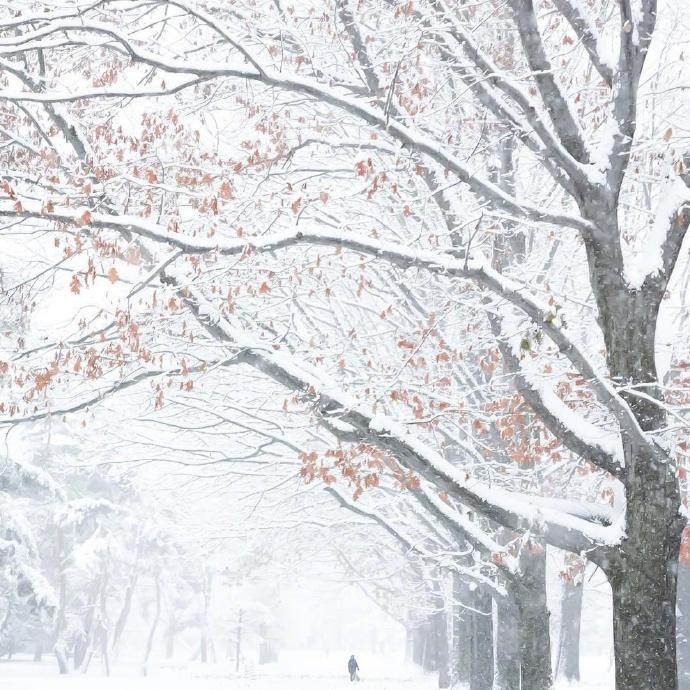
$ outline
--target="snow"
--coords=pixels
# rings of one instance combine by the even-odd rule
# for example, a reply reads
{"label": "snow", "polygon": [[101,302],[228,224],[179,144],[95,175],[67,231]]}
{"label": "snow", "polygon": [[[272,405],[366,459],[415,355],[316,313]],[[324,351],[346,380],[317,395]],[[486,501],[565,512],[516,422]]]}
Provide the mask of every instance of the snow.
{"label": "snow", "polygon": [[[321,653],[296,652],[285,654],[277,664],[244,668],[235,673],[233,664],[193,664],[160,662],[152,670],[149,676],[143,678],[135,666],[120,666],[112,677],[106,678],[93,675],[84,676],[80,675],[58,676],[52,659],[38,665],[28,661],[0,663],[0,678],[4,690],[35,690],[39,672],[41,690],[121,690],[124,686],[128,690],[247,690],[335,690],[351,687],[345,668],[349,654],[345,651],[325,656]],[[358,655],[361,680],[356,687],[362,690],[431,690],[437,686],[436,674],[424,674],[415,667],[401,663],[399,659],[378,659],[372,656]]]}
{"label": "snow", "polygon": [[610,115],[597,131],[596,134],[598,141],[592,152],[591,160],[592,160],[590,175],[592,181],[601,184],[605,184],[605,174],[610,168],[613,151],[616,139],[620,134],[620,129],[614,117]]}
{"label": "snow", "polygon": [[[40,683],[40,690],[272,690],[338,690],[353,687],[343,670],[349,654],[345,651],[327,655],[298,652],[284,654],[278,663],[254,668],[245,668],[236,673],[231,665],[223,664],[159,663],[152,668],[150,675],[143,677],[135,666],[121,666],[116,668],[113,676],[106,678],[95,674],[58,676],[53,659],[48,658],[40,664],[25,660],[0,663],[0,679],[4,690],[36,690]],[[431,690],[437,687],[436,674],[424,674],[415,667],[403,663],[398,659],[358,655],[361,671],[361,682],[354,686],[361,690]],[[583,682],[579,684],[556,683],[555,690],[595,690],[612,687],[612,675],[609,660],[605,657],[585,657],[581,661]],[[457,690],[465,690],[461,685]]]}
{"label": "snow", "polygon": [[653,222],[650,227],[634,256],[628,259],[625,266],[626,278],[629,286],[634,289],[640,289],[648,276],[654,276],[663,269],[663,248],[667,235],[675,229],[674,218],[681,207],[685,204],[690,204],[690,190],[680,177],[674,176],[672,180],[661,190],[660,199]]}

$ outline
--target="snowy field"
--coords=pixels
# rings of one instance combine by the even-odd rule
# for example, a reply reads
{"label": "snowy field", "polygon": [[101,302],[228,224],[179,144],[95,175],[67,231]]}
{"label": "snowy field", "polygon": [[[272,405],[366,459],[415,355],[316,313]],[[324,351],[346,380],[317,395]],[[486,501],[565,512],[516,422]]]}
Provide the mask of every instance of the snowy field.
{"label": "snowy field", "polygon": [[[162,662],[151,670],[151,674],[144,678],[136,667],[118,666],[111,678],[99,677],[100,669],[94,668],[93,673],[86,676],[75,675],[57,676],[52,658],[41,664],[22,660],[0,663],[0,682],[2,690],[337,690],[353,687],[343,670],[347,657],[332,655],[323,659],[306,654],[286,654],[279,663],[253,669],[249,667],[238,674],[229,666],[222,664],[175,664]],[[424,675],[415,667],[402,664],[394,659],[379,659],[362,655],[359,662],[363,670],[361,682],[355,686],[360,690],[434,690],[437,686],[436,675]],[[613,680],[607,660],[600,658],[582,658],[583,682],[579,685],[557,684],[557,690],[600,690],[613,687]]]}
{"label": "snowy field", "polygon": [[[0,684],[4,690],[115,690],[222,690],[334,690],[351,687],[345,668],[348,656],[332,655],[326,658],[304,654],[286,655],[279,663],[255,668],[247,668],[236,674],[233,667],[222,664],[179,664],[163,662],[152,670],[149,676],[143,678],[136,667],[118,667],[111,678],[101,678],[91,674],[87,676],[56,676],[54,664],[49,662],[38,665],[29,661],[0,663]],[[361,655],[362,680],[357,686],[361,690],[431,690],[436,687],[435,675],[425,675],[413,666],[402,665],[391,659],[378,660]],[[94,674],[102,672],[100,668],[94,668]]]}

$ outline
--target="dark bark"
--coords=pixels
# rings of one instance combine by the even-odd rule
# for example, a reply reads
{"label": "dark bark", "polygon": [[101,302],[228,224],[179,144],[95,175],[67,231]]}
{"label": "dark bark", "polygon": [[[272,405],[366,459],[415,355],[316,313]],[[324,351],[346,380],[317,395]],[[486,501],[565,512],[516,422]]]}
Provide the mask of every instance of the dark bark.
{"label": "dark bark", "polygon": [[679,563],[677,587],[677,625],[676,629],[679,690],[690,690],[690,565]]}
{"label": "dark bark", "polygon": [[[653,688],[657,690],[677,690],[676,627],[677,562],[683,523],[679,515],[679,504],[675,481],[659,488],[659,482],[648,481],[646,485],[634,483],[633,490],[629,491],[626,515],[626,537],[620,550],[611,555],[607,570],[613,596],[614,648],[616,663],[616,690],[631,690],[639,688]],[[655,464],[649,457],[644,464],[646,469],[653,468]]]}
{"label": "dark bark", "polygon": [[519,612],[516,605],[510,602],[499,602],[497,607],[496,652],[495,690],[520,690],[520,657],[518,628],[519,624]]}
{"label": "dark bark", "polygon": [[[678,688],[676,649],[676,581],[681,534],[685,523],[680,514],[681,501],[673,462],[660,443],[650,440],[636,428],[624,414],[620,412],[624,464],[619,476],[626,489],[625,537],[620,547],[600,553],[612,588],[614,615],[614,646],[617,690],[636,690],[640,688],[674,690]],[[592,199],[585,209],[596,223],[598,229],[585,237],[591,284],[598,307],[598,320],[604,336],[609,373],[627,403],[636,423],[643,432],[657,432],[666,426],[666,412],[657,400],[663,399],[658,387],[655,341],[658,312],[675,259],[674,251],[664,249],[664,270],[646,278],[641,288],[633,290],[626,285],[617,215],[617,187],[611,184],[610,191]],[[646,397],[630,394],[632,387],[645,392]],[[675,237],[683,236],[684,228],[676,227]]]}
{"label": "dark bark", "polygon": [[531,541],[522,547],[519,558],[519,574],[513,585],[513,591],[520,618],[518,629],[519,639],[521,678],[522,687],[532,690],[550,690],[552,686],[551,652],[549,622],[550,616],[546,593],[546,551],[542,544]]}

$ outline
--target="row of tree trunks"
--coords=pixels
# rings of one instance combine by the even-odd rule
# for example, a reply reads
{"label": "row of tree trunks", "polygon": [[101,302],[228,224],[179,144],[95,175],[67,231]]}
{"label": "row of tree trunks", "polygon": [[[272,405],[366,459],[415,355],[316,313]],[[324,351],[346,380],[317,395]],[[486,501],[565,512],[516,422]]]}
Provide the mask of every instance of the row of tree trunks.
{"label": "row of tree trunks", "polygon": [[[503,583],[508,596],[496,599],[495,616],[491,590],[487,588],[469,584],[456,574],[453,578],[453,607],[444,609],[452,612],[452,623],[449,629],[445,611],[439,607],[429,616],[408,629],[411,659],[426,670],[439,672],[439,688],[465,684],[471,690],[551,690],[553,683],[551,659],[550,618],[546,592],[546,551],[540,542],[531,540],[521,546],[518,571],[512,578],[505,577]],[[579,641],[582,601],[582,576],[564,580],[557,666],[558,675],[569,680],[579,678]],[[449,635],[452,654],[447,649]]]}

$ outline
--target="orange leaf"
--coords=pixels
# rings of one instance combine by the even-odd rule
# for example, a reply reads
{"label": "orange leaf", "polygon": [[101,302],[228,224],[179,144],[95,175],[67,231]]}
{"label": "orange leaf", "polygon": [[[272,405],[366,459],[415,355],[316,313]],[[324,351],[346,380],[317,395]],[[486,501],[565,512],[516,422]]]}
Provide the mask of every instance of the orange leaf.
{"label": "orange leaf", "polygon": [[119,276],[116,268],[115,267],[111,267],[107,272],[107,276],[111,283],[115,283],[119,280]]}
{"label": "orange leaf", "polygon": [[87,208],[83,213],[77,220],[77,224],[81,226],[85,226],[90,224],[92,217],[91,213]]}
{"label": "orange leaf", "polygon": [[219,192],[220,196],[223,200],[229,200],[234,198],[233,190],[231,185],[229,181],[225,181],[221,184]]}
{"label": "orange leaf", "polygon": [[264,294],[268,294],[270,291],[270,286],[265,282],[263,282],[260,287],[259,289],[259,293]]}
{"label": "orange leaf", "polygon": [[291,205],[291,209],[294,214],[298,214],[300,210],[301,206],[301,197],[298,197]]}
{"label": "orange leaf", "polygon": [[79,294],[81,287],[81,283],[77,274],[73,274],[70,284],[70,288],[71,292],[75,294]]}

